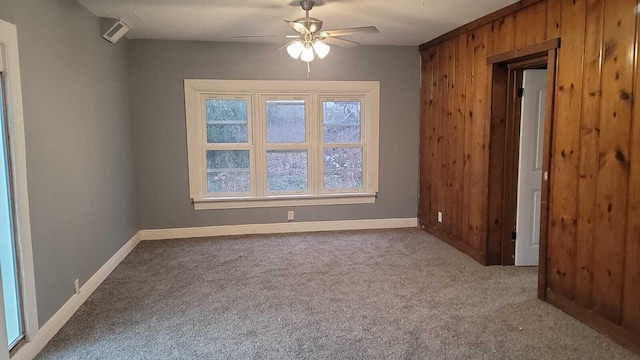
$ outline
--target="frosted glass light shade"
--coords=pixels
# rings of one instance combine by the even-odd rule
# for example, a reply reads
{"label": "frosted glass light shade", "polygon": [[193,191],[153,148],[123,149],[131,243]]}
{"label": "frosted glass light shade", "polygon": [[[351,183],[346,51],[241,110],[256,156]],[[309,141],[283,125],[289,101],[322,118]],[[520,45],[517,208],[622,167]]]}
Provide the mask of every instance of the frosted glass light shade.
{"label": "frosted glass light shade", "polygon": [[330,46],[318,40],[314,42],[313,47],[313,48],[320,59],[322,59],[326,57],[330,50]]}
{"label": "frosted glass light shade", "polygon": [[305,47],[302,51],[300,58],[302,61],[309,62],[313,61],[315,57],[312,47]]}
{"label": "frosted glass light shade", "polygon": [[295,59],[298,59],[305,48],[301,41],[297,41],[296,42],[288,46],[287,47],[287,51],[290,56]]}

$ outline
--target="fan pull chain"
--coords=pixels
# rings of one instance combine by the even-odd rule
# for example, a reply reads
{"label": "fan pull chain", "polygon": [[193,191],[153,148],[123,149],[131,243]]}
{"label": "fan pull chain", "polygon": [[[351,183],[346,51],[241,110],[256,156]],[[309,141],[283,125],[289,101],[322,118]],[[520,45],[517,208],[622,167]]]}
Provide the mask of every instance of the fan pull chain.
{"label": "fan pull chain", "polygon": [[310,62],[307,62],[307,79],[310,79]]}

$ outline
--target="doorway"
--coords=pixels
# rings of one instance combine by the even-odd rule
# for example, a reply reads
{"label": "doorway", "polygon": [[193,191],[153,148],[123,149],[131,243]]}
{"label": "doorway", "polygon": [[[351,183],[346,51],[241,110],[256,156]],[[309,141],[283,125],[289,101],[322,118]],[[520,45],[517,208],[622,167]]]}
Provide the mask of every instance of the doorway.
{"label": "doorway", "polygon": [[540,245],[542,198],[542,189],[545,125],[547,102],[548,55],[530,59],[511,62],[503,65],[507,74],[505,124],[503,177],[501,220],[503,224],[501,237],[502,265],[537,266],[539,257]]}
{"label": "doorway", "polygon": [[552,129],[557,50],[560,45],[560,39],[553,39],[526,48],[488,57],[492,82],[491,87],[491,126],[489,142],[488,232],[487,243],[489,263],[499,265],[539,266],[538,295],[543,300],[546,296],[546,244],[548,224],[548,206]]}

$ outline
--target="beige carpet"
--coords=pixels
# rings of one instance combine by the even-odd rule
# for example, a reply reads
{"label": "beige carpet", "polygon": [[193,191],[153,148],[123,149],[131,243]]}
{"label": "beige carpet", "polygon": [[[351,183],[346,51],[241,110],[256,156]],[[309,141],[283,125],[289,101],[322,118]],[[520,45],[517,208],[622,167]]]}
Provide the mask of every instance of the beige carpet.
{"label": "beige carpet", "polygon": [[445,244],[417,229],[392,230],[232,237],[141,243],[105,281],[42,352],[38,359],[488,359],[634,359],[638,358],[602,335],[549,305],[536,299],[536,268],[484,267]]}

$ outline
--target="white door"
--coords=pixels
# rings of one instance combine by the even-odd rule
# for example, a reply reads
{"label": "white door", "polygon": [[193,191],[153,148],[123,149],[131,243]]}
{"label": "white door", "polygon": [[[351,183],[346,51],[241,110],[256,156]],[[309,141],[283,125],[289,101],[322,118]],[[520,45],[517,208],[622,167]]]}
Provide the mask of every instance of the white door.
{"label": "white door", "polygon": [[525,70],[523,78],[524,93],[522,98],[521,115],[520,148],[518,179],[516,234],[516,251],[515,266],[538,266],[540,229],[541,193],[542,182],[543,148],[546,92],[546,78],[547,70]]}

